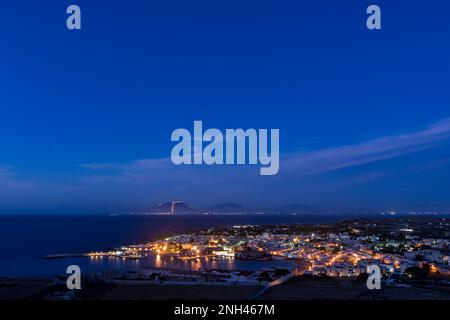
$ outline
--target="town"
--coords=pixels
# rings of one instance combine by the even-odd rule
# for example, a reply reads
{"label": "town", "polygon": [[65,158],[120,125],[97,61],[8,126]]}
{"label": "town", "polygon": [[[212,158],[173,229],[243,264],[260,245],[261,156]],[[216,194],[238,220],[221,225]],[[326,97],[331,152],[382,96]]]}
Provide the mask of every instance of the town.
{"label": "town", "polygon": [[[327,225],[275,225],[271,226],[241,225],[205,229],[171,236],[160,240],[139,244],[128,245],[117,249],[101,252],[90,252],[83,255],[97,260],[103,257],[137,260],[153,257],[180,261],[197,261],[201,267],[196,270],[176,270],[168,268],[151,268],[121,276],[114,281],[126,282],[147,281],[151,283],[170,284],[248,285],[265,286],[272,286],[297,276],[324,276],[332,278],[356,278],[365,276],[368,265],[378,265],[382,271],[385,285],[403,285],[409,281],[428,278],[438,281],[448,282],[450,274],[449,254],[450,242],[450,220],[445,218],[391,218],[375,220],[355,219]],[[224,268],[207,269],[206,262],[226,259],[265,262],[292,262],[282,267],[269,267],[256,270],[232,270]]]}

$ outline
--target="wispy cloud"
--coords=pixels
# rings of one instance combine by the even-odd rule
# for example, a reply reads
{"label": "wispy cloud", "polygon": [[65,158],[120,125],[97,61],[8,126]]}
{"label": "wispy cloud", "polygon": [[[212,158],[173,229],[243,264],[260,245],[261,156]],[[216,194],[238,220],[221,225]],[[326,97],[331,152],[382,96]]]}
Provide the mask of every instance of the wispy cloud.
{"label": "wispy cloud", "polygon": [[[450,117],[432,124],[422,130],[418,131],[388,136],[366,141],[359,144],[328,148],[314,151],[285,154],[281,155],[280,175],[293,175],[297,176],[317,174],[324,172],[346,168],[401,156],[435,147],[450,139]],[[159,179],[158,177],[164,175],[167,180],[172,176],[179,179],[184,175],[196,176],[197,180],[213,173],[217,182],[221,179],[220,174],[224,175],[229,179],[233,177],[239,179],[251,177],[242,168],[222,166],[222,168],[204,169],[208,166],[176,166],[172,164],[170,158],[162,158],[160,159],[144,159],[120,163],[99,163],[83,164],[83,167],[99,171],[104,171],[115,176],[122,175],[136,178],[142,176],[149,178],[149,174],[153,179]],[[234,170],[237,174],[233,175]]]}
{"label": "wispy cloud", "polygon": [[0,165],[0,188],[5,189],[20,189],[26,187],[31,187],[35,185],[35,183],[31,181],[19,179],[16,177],[14,169],[12,167],[4,165]]}
{"label": "wispy cloud", "polygon": [[95,170],[109,170],[121,172],[129,172],[142,169],[143,170],[157,170],[167,168],[170,163],[170,158],[161,158],[159,159],[142,159],[128,162],[116,163],[92,163],[82,164],[82,167]]}
{"label": "wispy cloud", "polygon": [[445,119],[432,124],[423,130],[419,131],[383,137],[367,141],[359,144],[336,147],[315,151],[298,153],[286,155],[281,165],[281,170],[301,175],[308,174],[315,174],[378,161],[397,157],[435,147],[444,142],[450,140],[450,119]]}
{"label": "wispy cloud", "polygon": [[12,172],[10,167],[2,165],[0,165],[0,184],[3,181],[5,181],[11,177]]}
{"label": "wispy cloud", "polygon": [[4,205],[27,197],[29,203],[39,204],[42,199],[52,199],[57,204],[68,204],[67,193],[71,194],[71,202],[75,207],[83,203],[87,206],[100,203],[115,208],[121,205],[145,203],[174,199],[180,199],[188,201],[213,203],[227,200],[255,203],[279,201],[308,201],[315,198],[319,199],[325,191],[330,197],[335,190],[341,190],[346,186],[350,191],[356,185],[368,184],[373,181],[388,179],[394,175],[414,173],[414,170],[438,170],[449,165],[448,159],[430,159],[430,164],[418,163],[408,164],[412,169],[383,167],[376,171],[358,170],[349,174],[339,175],[339,181],[322,173],[398,157],[420,151],[441,146],[450,141],[450,119],[444,119],[418,131],[382,137],[355,144],[310,151],[305,151],[280,155],[280,173],[275,176],[259,176],[259,166],[240,166],[174,165],[170,158],[146,159],[115,163],[87,163],[82,165],[87,171],[83,174],[76,173],[68,182],[67,178],[53,181],[23,181],[13,168],[0,165],[0,202]]}

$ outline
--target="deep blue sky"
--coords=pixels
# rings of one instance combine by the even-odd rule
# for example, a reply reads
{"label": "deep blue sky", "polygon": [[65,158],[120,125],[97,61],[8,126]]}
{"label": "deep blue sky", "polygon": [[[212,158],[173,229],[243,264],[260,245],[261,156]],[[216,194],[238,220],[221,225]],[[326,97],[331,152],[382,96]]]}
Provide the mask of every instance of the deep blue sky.
{"label": "deep blue sky", "polygon": [[[159,0],[102,1],[84,0],[62,1],[39,0],[35,1],[1,1],[0,9],[0,213],[72,213],[107,212],[176,199],[197,206],[226,202],[239,202],[246,206],[261,207],[297,203],[317,206],[359,209],[431,208],[450,209],[450,45],[449,2],[445,1],[365,1],[361,0],[269,1],[203,1]],[[171,151],[170,133],[178,127],[192,128],[193,120],[203,120],[205,127],[228,128],[280,128],[282,157],[279,176],[260,177],[256,168],[208,168],[174,167],[165,162]],[[71,4],[79,4],[82,11],[82,31],[68,31],[65,25],[66,7]],[[382,31],[370,31],[365,27],[366,7],[376,3],[382,8]]]}

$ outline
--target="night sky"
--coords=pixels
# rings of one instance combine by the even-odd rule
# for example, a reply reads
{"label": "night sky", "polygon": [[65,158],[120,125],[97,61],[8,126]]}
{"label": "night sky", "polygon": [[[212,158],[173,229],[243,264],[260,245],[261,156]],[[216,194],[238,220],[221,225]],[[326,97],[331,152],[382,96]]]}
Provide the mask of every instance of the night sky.
{"label": "night sky", "polygon": [[[18,1],[0,2],[0,213],[89,213],[121,211],[165,201],[180,200],[194,207],[234,202],[250,207],[272,207],[293,204],[360,210],[416,209],[421,210],[450,210],[450,3],[446,1],[367,1],[363,0],[267,1],[227,0],[213,1],[177,0],[81,1]],[[192,129],[194,120],[202,120],[205,128],[280,128],[280,173],[275,176],[259,176],[259,166],[175,166],[170,161],[172,130],[179,128]],[[82,30],[70,31],[66,28],[66,7],[71,4],[80,5],[82,12]],[[369,31],[366,27],[366,7],[371,4],[380,5],[382,12],[382,30]]]}

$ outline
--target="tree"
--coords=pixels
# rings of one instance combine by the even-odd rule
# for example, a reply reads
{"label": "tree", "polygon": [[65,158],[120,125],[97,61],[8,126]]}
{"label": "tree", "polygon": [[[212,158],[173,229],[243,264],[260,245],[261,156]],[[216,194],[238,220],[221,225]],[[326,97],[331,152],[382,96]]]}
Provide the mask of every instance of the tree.
{"label": "tree", "polygon": [[357,282],[366,282],[368,278],[368,274],[365,272],[361,273],[360,273],[357,278]]}
{"label": "tree", "polygon": [[428,275],[430,271],[430,267],[428,264],[424,264],[422,268],[418,267],[410,267],[406,269],[404,273],[414,280],[425,280]]}
{"label": "tree", "polygon": [[416,254],[415,261],[420,261],[420,262],[425,260],[423,256],[419,254],[417,256]]}

